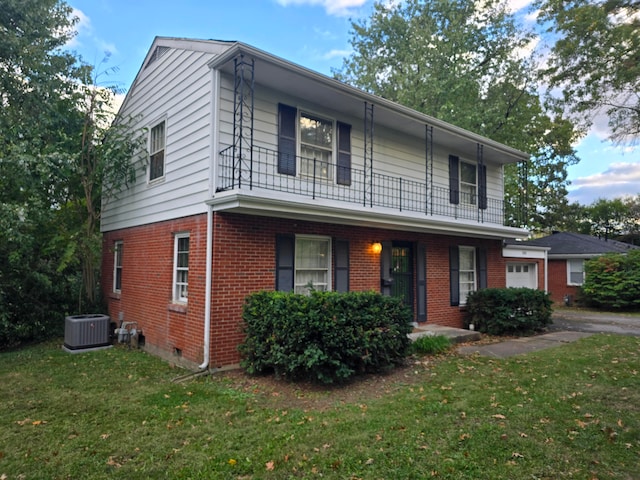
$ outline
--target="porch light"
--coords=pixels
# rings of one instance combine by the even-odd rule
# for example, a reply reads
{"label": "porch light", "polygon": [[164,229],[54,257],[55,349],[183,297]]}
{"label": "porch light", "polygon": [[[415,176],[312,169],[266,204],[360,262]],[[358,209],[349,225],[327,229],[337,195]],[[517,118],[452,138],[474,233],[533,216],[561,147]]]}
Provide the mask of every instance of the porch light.
{"label": "porch light", "polygon": [[379,242],[373,242],[371,246],[371,251],[375,254],[380,254],[382,250],[382,244]]}

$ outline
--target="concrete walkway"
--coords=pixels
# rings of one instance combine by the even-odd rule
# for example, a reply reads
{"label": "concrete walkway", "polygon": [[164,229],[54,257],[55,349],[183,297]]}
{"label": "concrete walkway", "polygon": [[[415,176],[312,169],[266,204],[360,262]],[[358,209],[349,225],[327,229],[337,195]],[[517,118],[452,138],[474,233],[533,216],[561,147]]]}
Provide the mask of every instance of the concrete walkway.
{"label": "concrete walkway", "polygon": [[[457,352],[464,355],[476,354],[496,358],[505,358],[563,345],[597,333],[610,333],[640,336],[640,316],[609,313],[604,313],[567,309],[562,309],[554,312],[552,323],[545,334],[506,340],[491,344],[471,344],[458,347]],[[448,337],[453,344],[474,342],[481,339],[480,333],[463,329],[426,324],[415,328],[413,333],[408,336],[413,340],[426,335],[443,335]]]}
{"label": "concrete walkway", "polygon": [[523,337],[507,340],[492,344],[482,345],[468,345],[462,346],[457,349],[458,353],[466,355],[478,354],[484,356],[496,358],[505,358],[521,354],[524,354],[540,350],[559,346],[576,341],[582,338],[592,335],[592,333],[583,332],[557,331],[529,337]]}

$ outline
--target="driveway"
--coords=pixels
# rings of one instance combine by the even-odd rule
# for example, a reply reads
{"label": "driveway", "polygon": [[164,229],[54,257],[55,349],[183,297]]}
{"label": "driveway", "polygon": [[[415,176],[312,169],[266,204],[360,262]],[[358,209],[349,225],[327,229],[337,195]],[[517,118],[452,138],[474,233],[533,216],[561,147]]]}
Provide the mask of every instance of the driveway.
{"label": "driveway", "polygon": [[640,315],[634,315],[607,313],[569,309],[560,309],[554,311],[552,318],[554,323],[549,326],[549,330],[553,330],[573,331],[595,333],[610,333],[636,336],[640,336]]}

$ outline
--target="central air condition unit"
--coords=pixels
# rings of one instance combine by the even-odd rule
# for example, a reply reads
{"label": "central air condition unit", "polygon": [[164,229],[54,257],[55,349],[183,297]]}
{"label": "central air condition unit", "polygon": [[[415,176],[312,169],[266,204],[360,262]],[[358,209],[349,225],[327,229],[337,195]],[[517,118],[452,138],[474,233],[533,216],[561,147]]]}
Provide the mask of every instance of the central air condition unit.
{"label": "central air condition unit", "polygon": [[65,321],[64,349],[71,352],[77,352],[89,349],[102,348],[111,346],[109,333],[110,329],[110,316],[99,314],[87,314],[85,315],[66,316]]}

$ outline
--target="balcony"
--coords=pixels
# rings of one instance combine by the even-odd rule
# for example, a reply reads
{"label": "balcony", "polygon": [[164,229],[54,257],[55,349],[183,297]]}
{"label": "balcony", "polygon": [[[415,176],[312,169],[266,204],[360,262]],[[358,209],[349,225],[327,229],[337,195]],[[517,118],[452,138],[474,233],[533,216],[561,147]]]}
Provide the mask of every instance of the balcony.
{"label": "balcony", "polygon": [[298,195],[313,199],[324,199],[356,205],[366,209],[386,208],[402,212],[422,213],[426,216],[436,216],[502,226],[504,222],[504,200],[488,197],[485,209],[478,208],[478,196],[459,192],[459,204],[450,203],[450,189],[410,179],[376,173],[368,174],[363,170],[353,168],[347,169],[315,159],[297,158],[297,171],[295,175],[278,172],[278,151],[259,147],[241,150],[233,147],[227,147],[219,153],[219,163],[217,192],[236,190],[265,190]]}

